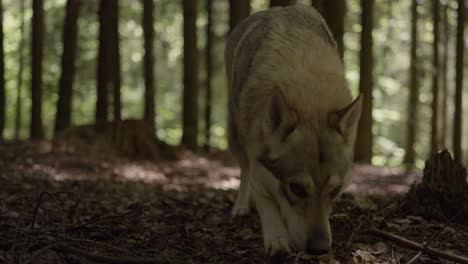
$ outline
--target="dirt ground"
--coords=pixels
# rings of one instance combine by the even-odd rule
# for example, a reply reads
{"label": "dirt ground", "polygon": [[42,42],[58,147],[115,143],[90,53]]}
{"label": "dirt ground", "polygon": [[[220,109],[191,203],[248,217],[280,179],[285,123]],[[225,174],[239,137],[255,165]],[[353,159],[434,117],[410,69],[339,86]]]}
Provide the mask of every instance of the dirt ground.
{"label": "dirt ground", "polygon": [[[0,263],[264,263],[269,261],[264,254],[259,221],[255,212],[244,218],[231,218],[230,212],[239,183],[239,171],[228,154],[223,153],[201,156],[186,154],[183,160],[171,161],[134,161],[104,153],[99,156],[71,150],[56,150],[50,142],[18,143],[0,146]],[[355,165],[353,183],[336,204],[331,219],[334,238],[333,250],[328,255],[317,257],[300,253],[280,259],[285,263],[405,263],[417,255],[413,263],[452,263],[435,256],[404,248],[401,244],[370,235],[365,231],[372,227],[391,232],[419,243],[429,242],[431,247],[459,255],[468,256],[468,224],[466,219],[455,219],[453,215],[447,215],[445,221],[424,218],[418,215],[391,213],[388,209],[400,206],[399,197],[407,191],[412,183],[421,179],[421,172],[406,173],[401,170],[360,165]]]}

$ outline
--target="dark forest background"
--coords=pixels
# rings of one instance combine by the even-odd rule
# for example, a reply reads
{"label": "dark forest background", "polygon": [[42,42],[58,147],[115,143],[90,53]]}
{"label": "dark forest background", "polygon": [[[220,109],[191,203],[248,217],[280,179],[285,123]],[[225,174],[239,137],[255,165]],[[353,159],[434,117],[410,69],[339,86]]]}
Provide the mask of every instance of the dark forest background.
{"label": "dark forest background", "polygon": [[[193,150],[227,147],[226,134],[227,98],[223,56],[224,45],[228,32],[247,15],[267,8],[271,5],[289,5],[296,1],[238,0],[145,0],[141,1],[37,0],[2,0],[1,4],[0,65],[0,137],[6,141],[51,138],[72,126],[130,119],[143,119],[159,140],[172,145],[182,145]],[[461,104],[468,95],[463,83],[465,41],[463,28],[466,21],[464,0],[364,0],[308,1],[302,0],[298,3],[315,6],[323,15],[336,38],[345,66],[349,86],[356,97],[360,91],[364,93],[364,110],[360,124],[355,161],[370,162],[376,165],[398,166],[405,164],[421,168],[429,154],[445,147],[454,153],[456,159],[466,162],[468,147],[466,119],[467,104]]]}

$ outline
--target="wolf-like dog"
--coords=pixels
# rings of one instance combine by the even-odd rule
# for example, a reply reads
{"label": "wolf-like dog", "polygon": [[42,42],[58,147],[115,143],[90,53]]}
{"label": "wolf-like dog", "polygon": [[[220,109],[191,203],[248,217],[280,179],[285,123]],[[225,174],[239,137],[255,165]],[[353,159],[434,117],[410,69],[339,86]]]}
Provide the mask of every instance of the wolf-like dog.
{"label": "wolf-like dog", "polygon": [[330,250],[332,239],[329,220],[332,203],[349,180],[358,121],[361,113],[361,96],[353,101],[345,80],[343,66],[337,51],[335,42],[324,20],[316,10],[308,6],[295,6],[273,8],[254,14],[239,24],[229,36],[225,54],[226,68],[229,84],[229,146],[241,168],[241,180],[240,189],[232,211],[233,216],[248,214],[251,197],[260,216],[265,250],[270,255],[297,250],[319,255]]}

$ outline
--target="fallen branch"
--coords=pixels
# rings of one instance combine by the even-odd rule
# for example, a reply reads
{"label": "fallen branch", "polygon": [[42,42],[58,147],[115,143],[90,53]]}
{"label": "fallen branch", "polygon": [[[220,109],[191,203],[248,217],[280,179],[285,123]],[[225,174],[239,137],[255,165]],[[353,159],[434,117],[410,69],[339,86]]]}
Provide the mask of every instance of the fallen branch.
{"label": "fallen branch", "polygon": [[176,259],[156,258],[127,257],[107,256],[102,255],[94,254],[90,252],[79,249],[63,244],[57,244],[54,246],[54,250],[61,253],[68,253],[80,256],[92,261],[101,263],[122,264],[144,264],[169,263],[173,263],[178,264],[185,263],[187,262]]}
{"label": "fallen branch", "polygon": [[468,257],[458,255],[448,252],[432,248],[407,239],[375,228],[368,229],[368,234],[376,236],[384,239],[389,240],[404,247],[423,252],[427,254],[439,257],[447,260],[454,261],[460,263],[468,263]]}

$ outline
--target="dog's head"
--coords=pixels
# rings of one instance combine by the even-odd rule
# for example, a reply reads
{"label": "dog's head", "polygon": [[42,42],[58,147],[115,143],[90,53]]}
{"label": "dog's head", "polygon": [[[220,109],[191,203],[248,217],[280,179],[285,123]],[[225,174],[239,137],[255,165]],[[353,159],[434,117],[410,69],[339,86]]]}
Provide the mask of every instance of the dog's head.
{"label": "dog's head", "polygon": [[315,122],[311,120],[301,120],[296,111],[288,106],[284,97],[279,89],[275,89],[269,109],[268,117],[263,126],[263,148],[257,160],[280,181],[280,187],[276,196],[283,220],[288,230],[290,239],[297,248],[310,253],[317,254],[326,252],[330,249],[332,241],[329,219],[332,203],[349,179],[349,172],[353,157],[354,144],[358,122],[361,112],[361,97],[342,109],[328,113],[326,122]]}

